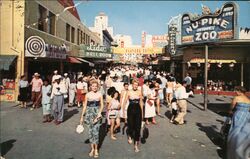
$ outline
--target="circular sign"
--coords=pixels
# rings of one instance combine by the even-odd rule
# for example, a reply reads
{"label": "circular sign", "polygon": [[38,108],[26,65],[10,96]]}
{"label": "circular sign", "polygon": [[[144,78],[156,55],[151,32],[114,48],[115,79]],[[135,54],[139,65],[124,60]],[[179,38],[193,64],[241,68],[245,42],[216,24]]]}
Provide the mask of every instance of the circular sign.
{"label": "circular sign", "polygon": [[26,42],[25,46],[27,51],[31,54],[35,56],[38,56],[42,54],[45,50],[45,43],[43,39],[41,37],[37,36],[33,36],[29,37],[26,41]]}

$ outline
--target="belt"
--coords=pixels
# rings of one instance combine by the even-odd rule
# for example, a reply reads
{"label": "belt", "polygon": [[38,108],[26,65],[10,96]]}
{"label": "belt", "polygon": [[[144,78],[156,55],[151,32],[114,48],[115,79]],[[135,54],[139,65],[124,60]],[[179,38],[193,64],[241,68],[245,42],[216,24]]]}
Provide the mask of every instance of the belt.
{"label": "belt", "polygon": [[96,107],[100,105],[100,101],[88,101],[87,104],[88,107]]}
{"label": "belt", "polygon": [[184,98],[182,99],[177,99],[180,100],[188,100]]}

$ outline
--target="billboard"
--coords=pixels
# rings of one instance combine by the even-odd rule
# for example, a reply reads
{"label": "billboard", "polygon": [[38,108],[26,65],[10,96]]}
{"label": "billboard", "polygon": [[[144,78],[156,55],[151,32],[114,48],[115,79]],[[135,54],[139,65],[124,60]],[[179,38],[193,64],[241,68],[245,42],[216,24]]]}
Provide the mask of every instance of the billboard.
{"label": "billboard", "polygon": [[236,4],[232,2],[229,2],[224,4],[221,8],[222,9],[217,9],[213,14],[208,7],[204,6],[203,8],[203,12],[201,16],[195,17],[190,14],[183,14],[181,21],[181,26],[182,30],[181,33],[182,39],[181,37],[182,44],[186,43],[213,42],[217,41],[233,39],[236,37],[237,23],[237,8]]}
{"label": "billboard", "polygon": [[112,53],[109,51],[111,51],[110,48],[108,48],[104,46],[87,45],[80,45],[80,49],[79,54],[80,57],[93,58],[102,58],[111,59],[112,57]]}

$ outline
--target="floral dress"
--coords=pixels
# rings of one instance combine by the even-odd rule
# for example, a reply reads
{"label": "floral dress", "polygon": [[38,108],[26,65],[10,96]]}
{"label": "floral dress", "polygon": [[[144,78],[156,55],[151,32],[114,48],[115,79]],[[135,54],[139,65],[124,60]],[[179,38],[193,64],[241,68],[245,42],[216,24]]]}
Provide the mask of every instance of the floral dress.
{"label": "floral dress", "polygon": [[[100,99],[101,93],[97,92],[99,93],[92,93],[96,95],[89,95],[89,92],[87,95],[87,105],[85,118],[85,122],[88,126],[89,132],[89,137],[90,143],[94,144],[98,144],[99,142],[99,131],[101,123],[101,121],[100,119],[97,123],[93,123],[94,120],[97,116],[99,111],[100,103]],[[91,96],[96,98],[94,99],[88,98]],[[97,98],[98,97],[100,98]]]}

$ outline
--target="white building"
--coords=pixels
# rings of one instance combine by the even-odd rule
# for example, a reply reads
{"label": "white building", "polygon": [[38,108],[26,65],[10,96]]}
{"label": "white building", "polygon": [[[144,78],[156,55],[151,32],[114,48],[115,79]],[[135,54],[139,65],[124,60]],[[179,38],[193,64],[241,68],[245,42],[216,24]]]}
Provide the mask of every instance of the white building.
{"label": "white building", "polygon": [[132,40],[131,36],[127,35],[117,34],[116,36],[115,34],[114,40],[118,45],[118,46],[123,48],[124,47],[131,47],[132,45]]}
{"label": "white building", "polygon": [[109,27],[108,24],[108,17],[105,13],[101,12],[100,12],[98,16],[95,17],[94,27],[89,27],[89,29],[93,32],[97,33],[97,34],[101,40],[101,45],[103,45],[103,30],[107,30],[111,36],[112,38],[113,36],[113,27]]}

